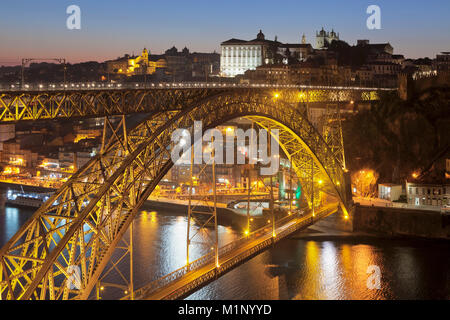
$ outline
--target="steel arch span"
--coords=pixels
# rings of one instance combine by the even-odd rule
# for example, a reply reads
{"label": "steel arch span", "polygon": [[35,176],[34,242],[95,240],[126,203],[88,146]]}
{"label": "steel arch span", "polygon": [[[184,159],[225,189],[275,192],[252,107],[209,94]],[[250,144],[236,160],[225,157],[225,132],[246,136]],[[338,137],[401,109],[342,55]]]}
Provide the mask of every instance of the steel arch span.
{"label": "steel arch span", "polygon": [[[280,130],[279,141],[282,148],[291,161],[307,195],[311,193],[311,179],[323,181],[323,189],[336,196],[346,214],[346,202],[345,169],[322,137],[296,107],[270,95],[234,95],[218,94],[193,103],[180,111],[165,111],[154,113],[132,129],[127,130],[124,116],[120,123],[114,127],[110,138],[104,141],[101,152],[77,172],[46,202],[31,217],[0,251],[0,299],[87,299],[102,273],[114,250],[124,235],[141,206],[173,164],[170,153],[174,145],[171,139],[172,132],[179,128],[193,128],[194,121],[203,120],[203,131],[238,117],[246,117],[266,128],[276,128]],[[79,270],[78,286],[72,286],[74,270]]]}

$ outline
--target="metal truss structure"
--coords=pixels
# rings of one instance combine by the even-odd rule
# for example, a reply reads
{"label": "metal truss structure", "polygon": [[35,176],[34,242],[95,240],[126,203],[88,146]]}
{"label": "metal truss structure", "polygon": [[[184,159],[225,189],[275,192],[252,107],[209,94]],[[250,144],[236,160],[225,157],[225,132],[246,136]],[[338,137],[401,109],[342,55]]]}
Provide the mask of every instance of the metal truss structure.
{"label": "metal truss structure", "polygon": [[[200,165],[198,176],[194,179],[193,167],[194,165],[194,148],[190,147],[190,182],[189,191],[188,214],[187,221],[186,256],[186,265],[189,270],[191,262],[190,249],[191,244],[199,238],[200,233],[206,229],[205,227],[212,224],[214,229],[213,235],[205,231],[206,235],[204,238],[207,246],[214,250],[215,262],[217,266],[219,263],[219,249],[217,203],[216,176],[215,169],[216,165],[215,162],[214,147],[212,151],[211,159],[205,163]],[[212,205],[208,195],[202,196],[198,201],[192,200],[192,194],[194,186],[194,180],[197,184],[207,182],[203,180],[210,180],[213,191],[213,201]],[[212,176],[208,179],[208,176],[205,171],[208,165],[212,165]],[[191,232],[191,224],[196,224],[200,227],[195,232]],[[211,144],[213,141],[213,137],[211,137]]]}
{"label": "metal truss structure", "polygon": [[213,85],[205,84],[189,88],[180,88],[173,83],[170,87],[158,86],[145,89],[114,89],[76,90],[69,88],[63,91],[6,91],[0,92],[0,122],[51,119],[67,119],[87,117],[98,117],[138,113],[151,113],[169,110],[180,110],[196,101],[221,94],[231,97],[252,95],[262,97],[276,93],[277,95],[282,96],[284,101],[292,103],[299,103],[352,102],[371,101],[379,99],[377,89],[340,88],[326,87],[314,89],[303,89],[279,87],[236,87],[232,85]]}
{"label": "metal truss structure", "polygon": [[[266,90],[201,90],[188,91],[182,90],[164,90],[125,92],[89,92],[69,93],[62,98],[55,92],[39,98],[40,94],[26,98],[21,94],[9,99],[22,102],[26,105],[14,110],[13,103],[5,103],[5,94],[1,95],[2,121],[64,117],[95,116],[141,112],[151,113],[134,128],[128,128],[124,114],[118,123],[113,124],[105,117],[105,127],[111,127],[111,135],[104,137],[101,152],[81,168],[47,201],[41,206],[0,251],[0,299],[88,299],[102,276],[115,250],[131,225],[141,206],[172,166],[171,151],[175,145],[170,136],[175,129],[184,128],[190,131],[192,137],[194,120],[203,120],[203,131],[239,117],[246,117],[267,130],[279,129],[279,144],[291,162],[294,170],[303,187],[303,192],[310,200],[311,207],[315,209],[316,189],[324,190],[338,199],[345,215],[347,201],[344,168],[322,136],[298,110],[296,104],[292,102],[294,92],[289,90],[276,93]],[[79,281],[74,284],[74,274],[78,276]]]}
{"label": "metal truss structure", "polygon": [[341,115],[339,105],[331,106],[327,104],[326,111],[324,117],[324,122],[322,125],[323,134],[324,139],[327,143],[335,156],[340,162],[343,168],[346,168],[344,146],[342,128],[341,119]]}

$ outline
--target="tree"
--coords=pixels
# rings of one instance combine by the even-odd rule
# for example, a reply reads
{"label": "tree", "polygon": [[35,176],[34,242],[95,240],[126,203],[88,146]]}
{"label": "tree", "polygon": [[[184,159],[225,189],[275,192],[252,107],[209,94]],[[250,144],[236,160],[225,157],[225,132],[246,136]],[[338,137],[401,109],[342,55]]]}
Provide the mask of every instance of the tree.
{"label": "tree", "polygon": [[426,97],[418,98],[411,101],[404,101],[398,98],[396,92],[382,94],[379,101],[373,104],[369,110],[362,110],[344,122],[343,129],[345,148],[349,168],[354,172],[369,168],[379,173],[379,179],[384,182],[402,183],[418,168],[422,168],[428,165],[436,155],[446,146],[450,144],[450,138],[447,131],[450,126],[450,94],[445,89],[429,92]]}

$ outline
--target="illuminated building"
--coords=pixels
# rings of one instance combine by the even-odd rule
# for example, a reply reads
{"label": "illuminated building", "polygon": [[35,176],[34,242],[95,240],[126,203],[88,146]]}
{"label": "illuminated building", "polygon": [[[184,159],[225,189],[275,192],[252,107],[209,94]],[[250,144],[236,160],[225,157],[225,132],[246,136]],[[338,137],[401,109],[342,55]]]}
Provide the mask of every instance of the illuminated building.
{"label": "illuminated building", "polygon": [[414,182],[407,182],[406,185],[407,197],[407,201],[409,205],[418,206],[427,206],[442,207],[450,205],[450,184],[426,184]]}
{"label": "illuminated building", "polygon": [[244,74],[248,70],[254,70],[259,66],[270,63],[273,57],[270,49],[281,44],[277,41],[266,40],[264,35],[261,30],[257,35],[256,39],[249,41],[232,38],[232,39],[225,41],[221,43],[221,75],[225,77],[233,77],[240,74]]}
{"label": "illuminated building", "polygon": [[404,186],[400,184],[384,183],[378,185],[378,197],[379,199],[383,199],[391,201],[395,201],[399,200],[400,196],[405,194],[404,191]]}
{"label": "illuminated building", "polygon": [[407,202],[411,206],[431,206],[435,208],[450,208],[450,155],[447,151],[444,155],[434,160],[432,166],[427,170],[423,172],[417,171],[412,173],[410,179],[406,182]]}
{"label": "illuminated building", "polygon": [[322,27],[322,31],[316,32],[316,49],[322,49],[328,46],[333,41],[335,41],[339,40],[339,34],[334,32],[334,29],[330,32],[325,31]]}
{"label": "illuminated building", "polygon": [[125,75],[128,76],[148,74],[149,75],[154,74],[159,69],[165,69],[167,66],[166,60],[162,58],[158,57],[153,61],[149,55],[149,51],[145,48],[140,56],[132,56],[126,55],[123,57],[116,60],[106,62],[107,66],[107,72],[111,74]]}
{"label": "illuminated building", "polygon": [[321,65],[312,61],[308,61],[304,62],[300,62],[292,63],[288,65],[284,64],[271,64],[259,66],[254,70],[249,70],[245,72],[244,79],[248,79],[253,83],[292,84],[301,85],[348,85],[352,80],[352,72],[350,67],[346,66],[339,66],[336,61]]}
{"label": "illuminated building", "polygon": [[306,43],[306,39],[304,34],[300,43],[289,44],[289,43],[284,44],[278,41],[276,36],[274,41],[266,39],[264,34],[260,31],[255,39],[249,41],[233,38],[221,43],[221,75],[225,77],[233,77],[237,75],[243,74],[248,70],[255,70],[257,67],[270,64],[282,63],[287,64],[290,58],[300,61],[304,61],[313,53],[313,49],[311,45]]}
{"label": "illuminated building", "polygon": [[28,150],[21,149],[20,143],[14,141],[14,140],[11,140],[0,143],[0,163],[10,165],[21,167],[26,167],[30,168],[35,167],[38,163],[38,153]]}

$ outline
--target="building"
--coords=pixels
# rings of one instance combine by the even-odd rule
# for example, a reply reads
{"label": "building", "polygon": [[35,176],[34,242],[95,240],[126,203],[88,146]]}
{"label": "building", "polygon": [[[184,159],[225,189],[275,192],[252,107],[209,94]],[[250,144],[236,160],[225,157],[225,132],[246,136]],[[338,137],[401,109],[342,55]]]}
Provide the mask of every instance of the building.
{"label": "building", "polygon": [[127,76],[140,75],[150,75],[156,73],[158,70],[167,68],[167,61],[159,56],[149,57],[149,52],[145,47],[140,56],[131,56],[127,54],[123,57],[111,61],[107,61],[106,64],[107,73],[113,75],[123,75]]}
{"label": "building", "polygon": [[329,32],[325,31],[323,27],[322,30],[318,32],[316,32],[316,49],[322,49],[328,47],[328,45],[332,43],[332,41],[336,41],[339,40],[339,34],[334,32],[333,28],[331,32]]}
{"label": "building", "polygon": [[414,206],[430,206],[436,208],[450,208],[450,159],[449,148],[447,148],[436,158],[424,170],[412,173],[411,182],[407,182],[406,187],[408,204]]}
{"label": "building", "polygon": [[203,80],[207,80],[211,76],[218,76],[220,72],[220,56],[217,52],[209,53],[199,53],[195,52],[190,54],[190,58],[192,67],[192,78],[194,79],[199,78]]}
{"label": "building", "polygon": [[406,186],[407,196],[407,201],[409,205],[416,206],[425,206],[442,207],[446,207],[450,206],[450,184],[430,184],[411,182],[407,182]]}
{"label": "building", "polygon": [[377,62],[392,63],[402,65],[406,58],[402,55],[396,54],[391,54],[383,51],[377,54],[370,54],[368,58],[370,62]]}
{"label": "building", "polygon": [[22,149],[20,144],[13,139],[0,143],[0,163],[4,166],[13,166],[31,168],[35,168],[38,163],[38,153],[26,149]]}
{"label": "building", "polygon": [[288,64],[293,61],[298,62],[304,61],[310,57],[314,51],[311,45],[307,43],[304,35],[300,43],[282,43],[277,40],[277,36],[274,40],[267,40],[261,30],[255,39],[249,41],[233,38],[221,43],[220,75],[224,77],[233,77],[244,74],[247,70],[256,70],[258,67],[271,64]]}
{"label": "building", "polygon": [[[277,51],[278,54],[284,57],[283,62],[283,63],[287,64],[289,62],[289,58],[295,59],[297,61],[306,61],[313,53],[313,49],[311,45],[312,44],[302,43],[297,44],[293,43],[294,44],[285,43],[287,44],[282,44],[278,46]],[[305,42],[305,39],[301,40]]]}
{"label": "building", "polygon": [[290,84],[301,85],[349,85],[352,81],[352,71],[350,67],[346,66],[339,66],[335,59],[329,59],[324,63],[319,63],[313,59],[309,59],[308,61],[300,62],[296,60],[292,61],[288,64],[280,63],[263,65],[258,67],[254,70],[247,70],[242,78],[253,83]]}
{"label": "building", "polygon": [[435,59],[436,69],[438,72],[450,70],[450,52],[441,52],[441,54],[438,54]]}
{"label": "building", "polygon": [[182,81],[187,78],[191,77],[191,72],[189,60],[189,50],[185,47],[182,51],[178,51],[178,50],[174,45],[173,47],[165,51],[164,56],[167,62],[167,73],[171,81]]}
{"label": "building", "polygon": [[8,141],[8,140],[16,138],[15,137],[15,124],[2,124],[4,125],[0,125],[0,142]]}
{"label": "building", "polygon": [[357,46],[365,47],[369,49],[369,53],[371,54],[375,54],[377,55],[383,53],[387,53],[392,55],[394,50],[390,43],[370,44],[369,40],[357,40]]}
{"label": "building", "polygon": [[376,61],[378,62],[372,62],[363,67],[367,67],[371,70],[372,78],[373,76],[372,82],[374,85],[386,87],[398,87],[398,76],[402,70],[401,65],[396,63],[388,62]]}
{"label": "building", "polygon": [[378,185],[378,198],[390,201],[397,201],[403,193],[403,186],[399,184],[385,183]]}
{"label": "building", "polygon": [[257,67],[255,70],[247,70],[244,75],[243,79],[251,81],[253,83],[262,83],[283,84],[287,84],[291,83],[290,74],[290,69],[288,65],[282,64],[268,64]]}
{"label": "building", "polygon": [[356,84],[360,85],[361,86],[368,86],[372,84],[374,76],[374,73],[372,69],[367,66],[362,66],[354,71],[354,77]]}
{"label": "building", "polygon": [[260,31],[255,39],[249,41],[233,38],[221,43],[221,59],[220,63],[221,69],[221,75],[225,77],[235,77],[236,75],[243,74],[248,70],[254,70],[259,66],[273,62],[274,55],[274,51],[281,43],[275,40],[275,41],[266,40],[264,35],[260,29]]}

